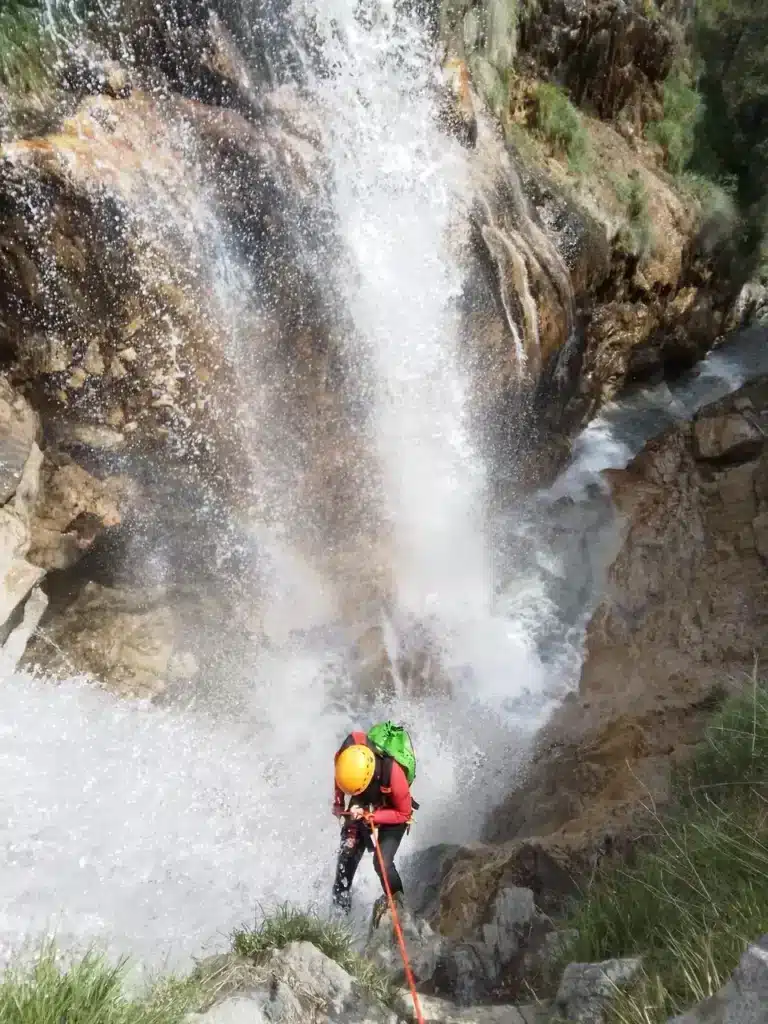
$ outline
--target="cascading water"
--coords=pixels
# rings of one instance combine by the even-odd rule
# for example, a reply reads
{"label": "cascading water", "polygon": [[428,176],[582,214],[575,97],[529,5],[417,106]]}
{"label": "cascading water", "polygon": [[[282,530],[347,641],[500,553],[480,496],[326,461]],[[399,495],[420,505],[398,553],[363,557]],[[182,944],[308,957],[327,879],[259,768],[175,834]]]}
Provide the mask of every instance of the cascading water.
{"label": "cascading water", "polygon": [[[355,721],[350,711],[352,681],[345,678],[344,651],[323,627],[333,609],[325,583],[291,545],[291,491],[276,496],[272,480],[270,521],[250,524],[260,556],[274,566],[265,572],[268,645],[241,652],[235,699],[206,703],[206,690],[231,687],[231,678],[205,680],[197,698],[167,708],[120,702],[76,679],[55,684],[17,674],[0,689],[4,807],[0,955],[7,956],[25,940],[53,928],[68,947],[97,941],[115,954],[129,952],[145,963],[178,962],[222,942],[222,935],[261,905],[284,901],[326,905],[339,833],[330,812],[333,749]],[[382,609],[395,640],[416,622],[426,626],[454,693],[409,697],[367,708],[365,717],[391,714],[407,722],[418,744],[420,813],[408,847],[468,839],[475,834],[499,769],[507,776],[543,713],[537,664],[522,628],[492,611],[492,575],[482,529],[484,469],[465,428],[465,387],[457,360],[454,301],[459,289],[460,208],[465,172],[462,153],[436,126],[433,86],[439,68],[418,23],[386,4],[359,15],[353,3],[340,0],[333,9],[314,9],[326,72],[309,80],[307,101],[324,111],[333,208],[342,252],[335,276],[352,322],[347,355],[368,411],[361,426],[380,469],[382,550],[394,586]],[[220,315],[231,327],[226,355],[245,388],[259,370],[244,336],[256,320],[233,252],[217,276]],[[260,428],[259,416],[286,418],[267,425],[271,440],[290,437],[290,415],[278,402],[244,411],[241,434]],[[202,194],[202,209],[184,200],[190,227],[224,240]],[[357,883],[362,915],[375,888],[371,871]],[[510,696],[520,700],[503,721],[497,713]]]}
{"label": "cascading water", "polygon": [[312,82],[327,132],[327,151],[332,165],[335,221],[347,255],[337,270],[356,331],[354,361],[371,403],[371,440],[382,468],[384,546],[393,579],[392,611],[396,635],[421,622],[434,637],[444,675],[455,687],[463,681],[472,696],[512,696],[528,687],[538,692],[535,659],[529,659],[524,634],[515,631],[512,620],[494,615],[492,567],[484,530],[485,465],[472,443],[467,422],[467,381],[460,366],[457,301],[462,289],[461,254],[468,241],[470,185],[466,151],[437,125],[436,102],[439,69],[421,23],[395,2],[359,4],[338,0],[310,7],[314,29],[322,34],[324,56],[334,72]]}

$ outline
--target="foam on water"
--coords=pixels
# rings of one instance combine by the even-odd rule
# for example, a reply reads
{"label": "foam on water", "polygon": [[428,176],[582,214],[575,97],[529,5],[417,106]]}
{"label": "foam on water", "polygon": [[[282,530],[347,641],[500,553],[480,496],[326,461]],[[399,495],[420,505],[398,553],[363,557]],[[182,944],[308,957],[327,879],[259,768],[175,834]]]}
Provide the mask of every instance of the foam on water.
{"label": "foam on water", "polygon": [[[238,722],[118,700],[77,679],[56,685],[22,675],[4,679],[0,691],[0,765],[4,777],[0,798],[0,848],[3,858],[0,915],[0,958],[5,959],[27,939],[54,929],[65,948],[81,948],[93,939],[115,955],[131,952],[140,962],[157,967],[184,965],[190,956],[221,948],[231,927],[251,919],[257,904],[270,906],[285,900],[326,908],[339,828],[329,812],[332,790],[330,753],[352,723],[344,713],[324,715],[315,659],[296,657],[265,665],[251,705]],[[448,815],[441,817],[444,792],[456,793],[460,761],[462,791],[472,792],[472,761],[479,767],[487,751],[454,719],[462,711],[411,710],[410,723],[418,735],[419,777],[415,790],[425,803],[408,844],[412,850],[435,840],[466,840],[469,816]],[[369,864],[359,876],[360,906],[368,905],[376,885]],[[273,713],[282,702],[284,714]]]}
{"label": "foam on water", "polygon": [[605,468],[623,468],[638,453],[649,438],[655,436],[674,423],[691,418],[698,409],[731,393],[755,376],[768,372],[768,346],[765,339],[766,327],[757,325],[735,335],[671,387],[665,383],[640,389],[616,402],[609,403],[574,441],[571,460],[549,493],[554,500],[564,495],[583,494],[587,485],[599,483],[599,473]]}

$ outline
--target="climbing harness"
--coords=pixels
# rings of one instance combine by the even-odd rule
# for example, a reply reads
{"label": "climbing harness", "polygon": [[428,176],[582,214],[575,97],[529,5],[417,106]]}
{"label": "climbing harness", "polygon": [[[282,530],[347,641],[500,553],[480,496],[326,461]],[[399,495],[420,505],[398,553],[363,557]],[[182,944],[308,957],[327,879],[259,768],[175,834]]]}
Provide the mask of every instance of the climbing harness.
{"label": "climbing harness", "polygon": [[399,947],[411,996],[413,1001],[417,1024],[425,1024],[416,988],[415,981],[409,959],[395,901],[389,883],[388,876],[378,840],[378,830],[372,823],[370,813],[366,812],[363,816],[363,820],[369,825],[372,835],[375,854],[378,860],[381,876]]}

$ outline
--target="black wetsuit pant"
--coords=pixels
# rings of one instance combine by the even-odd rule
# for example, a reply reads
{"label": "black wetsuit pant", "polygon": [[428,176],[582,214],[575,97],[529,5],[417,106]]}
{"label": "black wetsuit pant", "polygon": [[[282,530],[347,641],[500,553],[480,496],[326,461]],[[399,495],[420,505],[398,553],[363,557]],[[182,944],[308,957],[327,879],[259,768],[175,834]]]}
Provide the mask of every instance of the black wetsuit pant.
{"label": "black wetsuit pant", "polygon": [[[349,910],[351,905],[350,889],[357,869],[366,850],[372,851],[374,856],[374,867],[385,892],[379,859],[374,850],[372,834],[368,826],[361,822],[347,822],[341,831],[341,846],[338,857],[335,882],[333,888],[333,902],[344,910]],[[403,891],[402,881],[394,863],[394,858],[407,829],[407,824],[382,826],[378,827],[378,840],[390,889],[393,895]]]}

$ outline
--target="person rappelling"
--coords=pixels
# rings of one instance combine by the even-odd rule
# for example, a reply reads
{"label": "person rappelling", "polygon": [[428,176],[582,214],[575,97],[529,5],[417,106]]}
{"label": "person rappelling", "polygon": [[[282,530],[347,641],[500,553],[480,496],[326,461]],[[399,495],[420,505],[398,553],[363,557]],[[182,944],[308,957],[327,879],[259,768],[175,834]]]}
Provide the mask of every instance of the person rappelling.
{"label": "person rappelling", "polygon": [[[413,811],[420,805],[412,798],[411,789],[416,771],[416,761],[410,737],[405,729],[389,721],[373,726],[368,733],[353,731],[348,735],[335,754],[335,779],[333,813],[342,819],[341,841],[332,893],[332,902],[346,914],[351,910],[351,886],[362,857],[367,850],[375,852],[374,866],[384,892],[374,903],[373,920],[376,925],[391,901],[397,905],[402,902],[403,884],[393,860],[411,822]],[[345,807],[346,797],[351,798]]]}

